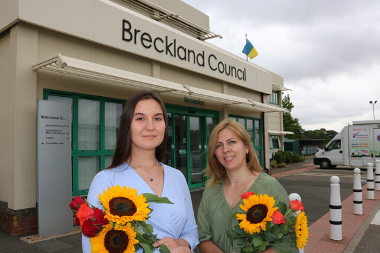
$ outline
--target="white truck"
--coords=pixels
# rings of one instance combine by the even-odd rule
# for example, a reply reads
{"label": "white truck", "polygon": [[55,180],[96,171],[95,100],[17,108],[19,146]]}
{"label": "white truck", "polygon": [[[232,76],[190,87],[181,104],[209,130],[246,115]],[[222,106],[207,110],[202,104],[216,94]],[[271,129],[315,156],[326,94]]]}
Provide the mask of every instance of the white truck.
{"label": "white truck", "polygon": [[380,120],[372,120],[368,121],[353,121],[353,124],[344,127],[339,134],[338,134],[327,144],[325,148],[318,151],[314,160],[314,164],[319,165],[323,169],[334,168],[341,165],[358,167],[365,166],[371,162],[374,166],[375,160],[380,160]]}

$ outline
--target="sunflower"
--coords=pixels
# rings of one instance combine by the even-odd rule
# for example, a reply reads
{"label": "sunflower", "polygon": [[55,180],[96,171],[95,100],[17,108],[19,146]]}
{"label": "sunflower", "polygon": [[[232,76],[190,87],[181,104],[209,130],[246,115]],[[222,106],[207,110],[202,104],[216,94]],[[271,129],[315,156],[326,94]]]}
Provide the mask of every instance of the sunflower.
{"label": "sunflower", "polygon": [[243,200],[244,205],[240,205],[240,208],[244,211],[246,211],[246,214],[237,214],[236,216],[238,220],[242,220],[239,225],[244,231],[251,234],[260,232],[260,226],[263,231],[267,230],[266,229],[266,223],[269,221],[273,221],[271,217],[278,207],[274,207],[275,201],[273,197],[269,197],[266,193],[265,195],[253,195],[248,198]]}
{"label": "sunflower", "polygon": [[309,235],[307,223],[307,218],[304,212],[301,212],[297,215],[296,220],[295,228],[296,234],[296,238],[297,246],[300,250],[301,249],[305,246]]}
{"label": "sunflower", "polygon": [[135,252],[134,244],[138,243],[139,241],[135,239],[136,234],[130,224],[131,223],[127,223],[126,226],[119,226],[114,228],[109,224],[105,226],[102,231],[98,236],[94,237],[90,237],[91,246],[92,252],[97,253],[105,252],[114,253],[131,253]]}
{"label": "sunflower", "polygon": [[99,199],[105,209],[105,217],[109,220],[118,224],[124,224],[133,220],[145,222],[148,217],[150,210],[148,207],[150,205],[146,202],[146,198],[142,195],[137,195],[137,190],[125,187],[122,188],[118,185],[108,189],[108,191],[103,190],[103,195],[99,193]]}

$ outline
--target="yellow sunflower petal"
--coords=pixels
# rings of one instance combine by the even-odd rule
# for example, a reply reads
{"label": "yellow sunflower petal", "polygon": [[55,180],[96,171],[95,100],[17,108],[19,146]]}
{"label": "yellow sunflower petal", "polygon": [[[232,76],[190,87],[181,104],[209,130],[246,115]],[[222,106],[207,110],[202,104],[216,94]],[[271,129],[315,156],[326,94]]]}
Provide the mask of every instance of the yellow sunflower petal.
{"label": "yellow sunflower petal", "polygon": [[118,226],[114,228],[109,224],[104,227],[102,231],[98,236],[90,238],[91,248],[91,252],[98,253],[115,251],[123,253],[134,253],[135,249],[134,245],[140,241],[135,240],[136,234],[129,223],[125,226]]}
{"label": "yellow sunflower petal", "polygon": [[266,229],[266,224],[268,221],[272,221],[271,217],[278,207],[274,207],[275,201],[273,197],[269,197],[266,193],[265,195],[253,195],[246,199],[243,199],[243,205],[240,205],[240,208],[246,212],[246,214],[236,214],[237,219],[241,221],[239,225],[243,230],[251,234],[260,232],[260,227],[264,232]]}
{"label": "yellow sunflower petal", "polygon": [[135,220],[140,221],[146,221],[150,212],[149,205],[146,201],[146,198],[142,195],[137,195],[137,190],[125,187],[121,187],[118,185],[111,188],[109,187],[107,191],[103,190],[103,195],[99,193],[99,199],[105,209],[105,217],[109,220],[118,224],[124,224],[131,221]]}
{"label": "yellow sunflower petal", "polygon": [[308,230],[307,221],[307,217],[304,212],[301,212],[297,215],[296,220],[295,228],[296,234],[296,238],[297,246],[300,250],[301,249],[306,245],[309,234]]}

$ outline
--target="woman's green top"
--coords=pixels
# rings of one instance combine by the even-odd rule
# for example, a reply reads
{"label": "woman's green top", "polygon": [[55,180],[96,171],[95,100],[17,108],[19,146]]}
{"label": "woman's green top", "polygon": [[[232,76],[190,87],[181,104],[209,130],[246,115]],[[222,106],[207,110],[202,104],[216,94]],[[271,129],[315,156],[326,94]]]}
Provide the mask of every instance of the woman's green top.
{"label": "woman's green top", "polygon": [[[223,188],[224,180],[222,180],[214,186],[208,187],[205,188],[198,212],[197,220],[198,224],[199,242],[210,240],[225,253],[240,252],[242,247],[236,243],[236,240],[232,242],[225,232],[229,229],[234,229],[235,226],[239,224],[238,220],[231,218],[236,212],[241,211],[239,205],[244,203],[240,200],[234,207],[230,207],[224,195]],[[288,195],[285,190],[276,179],[264,173],[260,173],[258,177],[248,190],[256,193],[257,194],[267,194],[276,198],[275,206],[277,206],[278,202],[283,202],[288,205],[289,201]],[[292,252],[297,253],[298,251],[295,243],[287,242],[291,239],[289,235],[283,237],[281,242],[271,247],[277,252]]]}

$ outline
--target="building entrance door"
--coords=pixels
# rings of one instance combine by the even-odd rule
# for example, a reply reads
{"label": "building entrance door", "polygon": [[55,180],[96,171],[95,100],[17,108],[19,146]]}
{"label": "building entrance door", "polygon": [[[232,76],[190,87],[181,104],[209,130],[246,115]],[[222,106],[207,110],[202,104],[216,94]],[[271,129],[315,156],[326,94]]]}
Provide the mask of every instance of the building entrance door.
{"label": "building entrance door", "polygon": [[175,154],[176,168],[180,170],[185,176],[187,180],[189,187],[192,188],[197,187],[198,183],[199,184],[203,185],[203,173],[202,173],[204,166],[203,167],[202,149],[203,145],[202,138],[201,118],[197,116],[188,116],[179,114],[175,114]]}

